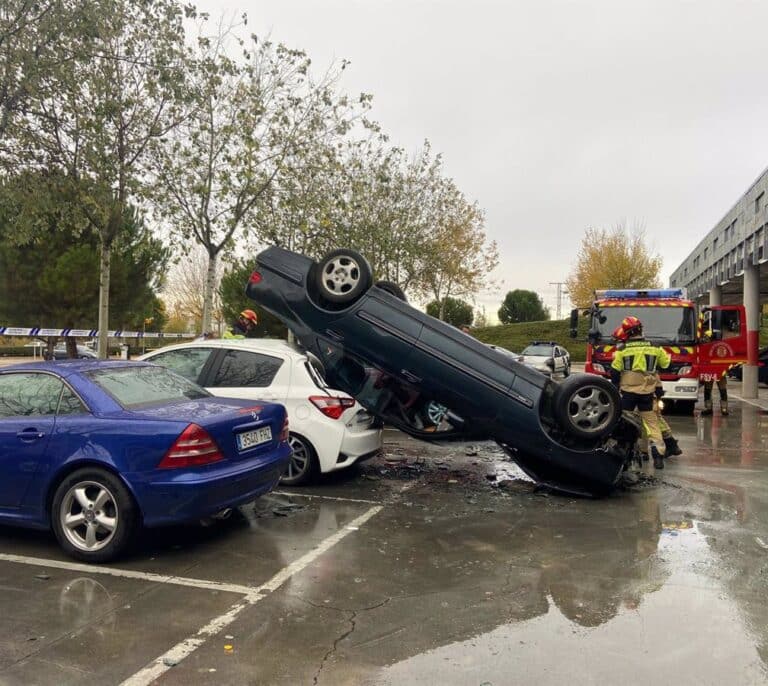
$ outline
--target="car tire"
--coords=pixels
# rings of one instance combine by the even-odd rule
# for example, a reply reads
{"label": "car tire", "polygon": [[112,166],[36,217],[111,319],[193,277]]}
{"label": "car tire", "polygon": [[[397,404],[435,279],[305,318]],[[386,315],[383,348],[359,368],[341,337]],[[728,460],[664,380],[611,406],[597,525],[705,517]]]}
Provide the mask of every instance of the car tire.
{"label": "car tire", "polygon": [[404,292],[399,285],[393,282],[383,280],[375,282],[375,286],[381,289],[399,299],[407,303],[407,298]]}
{"label": "car tire", "polygon": [[138,511],[130,492],[118,477],[109,471],[94,467],[80,469],[65,477],[59,484],[53,496],[51,507],[51,526],[60,545],[69,556],[86,562],[99,563],[111,561],[120,555],[132,541],[138,527]]}
{"label": "car tire", "polygon": [[610,434],[621,416],[621,398],[615,386],[605,378],[590,374],[571,375],[556,387],[553,402],[553,411],[557,422],[566,433],[578,439],[600,439]]}
{"label": "car tire", "polygon": [[313,481],[319,472],[319,463],[315,449],[307,439],[295,433],[289,433],[289,444],[293,451],[285,472],[281,478],[281,485],[292,486],[304,485]]}
{"label": "car tire", "polygon": [[372,270],[366,259],[359,252],[349,249],[338,249],[326,254],[320,261],[318,267],[315,271],[315,285],[321,298],[330,303],[348,305],[354,302],[370,287],[372,279]]}

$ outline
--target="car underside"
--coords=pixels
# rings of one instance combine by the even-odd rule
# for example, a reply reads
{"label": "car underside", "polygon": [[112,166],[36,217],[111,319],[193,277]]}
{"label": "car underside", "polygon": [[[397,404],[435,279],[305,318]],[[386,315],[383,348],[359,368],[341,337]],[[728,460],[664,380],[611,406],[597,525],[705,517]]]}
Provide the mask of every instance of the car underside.
{"label": "car underside", "polygon": [[375,283],[369,264],[362,255],[347,249],[333,251],[317,262],[305,256],[278,248],[269,248],[258,255],[257,264],[246,289],[248,296],[282,320],[295,334],[301,344],[322,361],[329,384],[354,396],[365,408],[389,424],[418,439],[435,442],[494,440],[533,480],[558,490],[592,496],[609,493],[632,458],[640,429],[633,415],[621,412],[618,391],[604,378],[584,374],[572,375],[560,383],[407,304],[403,293],[385,282]]}

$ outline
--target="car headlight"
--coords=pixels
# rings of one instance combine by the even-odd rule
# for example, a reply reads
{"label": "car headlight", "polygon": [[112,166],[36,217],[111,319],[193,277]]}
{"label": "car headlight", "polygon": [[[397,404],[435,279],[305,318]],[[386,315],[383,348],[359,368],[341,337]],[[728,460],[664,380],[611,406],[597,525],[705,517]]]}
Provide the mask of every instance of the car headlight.
{"label": "car headlight", "polygon": [[678,371],[679,376],[686,376],[692,373],[692,366],[689,365],[681,367]]}
{"label": "car headlight", "polygon": [[599,363],[593,363],[592,366],[593,366],[593,370],[598,373],[606,373],[606,371],[603,365]]}

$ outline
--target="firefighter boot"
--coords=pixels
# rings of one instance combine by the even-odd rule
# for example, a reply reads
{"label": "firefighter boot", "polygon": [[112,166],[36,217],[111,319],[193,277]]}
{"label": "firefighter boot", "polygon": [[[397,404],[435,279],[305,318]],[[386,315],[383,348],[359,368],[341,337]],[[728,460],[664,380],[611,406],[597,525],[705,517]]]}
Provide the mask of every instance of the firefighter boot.
{"label": "firefighter boot", "polygon": [[664,469],[664,463],[663,458],[656,447],[657,446],[651,446],[651,455],[653,459],[653,464],[655,469]]}
{"label": "firefighter boot", "polygon": [[725,401],[721,401],[720,406],[721,415],[724,416],[728,416],[729,414],[728,406],[728,402],[726,399]]}
{"label": "firefighter boot", "polygon": [[679,446],[675,438],[671,436],[666,436],[668,437],[664,437],[664,441],[666,449],[666,457],[672,457],[683,454]]}
{"label": "firefighter boot", "polygon": [[700,412],[701,416],[711,416],[713,413],[713,406],[711,398],[705,400],[705,408]]}

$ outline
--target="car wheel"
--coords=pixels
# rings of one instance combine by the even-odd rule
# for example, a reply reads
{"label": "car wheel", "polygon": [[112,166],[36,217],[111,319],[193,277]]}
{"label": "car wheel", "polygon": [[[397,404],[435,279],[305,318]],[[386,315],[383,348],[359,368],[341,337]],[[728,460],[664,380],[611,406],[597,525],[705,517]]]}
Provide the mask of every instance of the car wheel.
{"label": "car wheel", "polygon": [[107,471],[97,468],[83,468],[69,475],[58,485],[53,498],[51,512],[52,527],[61,547],[71,556],[87,562],[98,563],[110,561],[123,552],[132,539],[137,527],[137,510],[131,494],[118,477]]}
{"label": "car wheel", "polygon": [[360,297],[370,286],[372,278],[371,268],[366,259],[359,253],[350,249],[339,249],[326,254],[321,260],[318,268],[315,272],[315,280],[320,296],[331,303],[340,304],[350,304]]}
{"label": "car wheel", "polygon": [[407,299],[405,294],[398,284],[389,281],[383,280],[375,282],[375,286],[383,290],[397,298],[407,303]]}
{"label": "car wheel", "polygon": [[554,399],[554,412],[556,420],[567,433],[577,438],[590,439],[598,439],[607,435],[613,430],[621,415],[621,399],[618,391],[610,381],[595,375],[582,374],[569,377],[557,386]]}
{"label": "car wheel", "polygon": [[290,486],[301,485],[311,482],[316,476],[319,470],[319,465],[315,451],[311,443],[306,439],[294,433],[289,433],[289,444],[293,451],[286,470],[281,478],[281,484]]}

